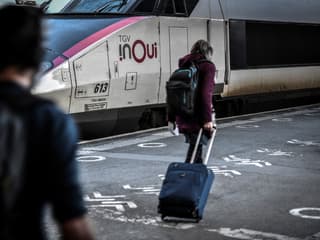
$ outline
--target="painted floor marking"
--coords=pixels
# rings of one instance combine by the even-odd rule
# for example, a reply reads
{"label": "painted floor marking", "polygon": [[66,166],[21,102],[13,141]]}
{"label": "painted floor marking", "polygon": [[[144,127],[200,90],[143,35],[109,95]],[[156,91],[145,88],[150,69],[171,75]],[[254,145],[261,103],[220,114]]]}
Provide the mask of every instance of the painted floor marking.
{"label": "painted floor marking", "polygon": [[84,201],[88,203],[87,207],[92,208],[113,208],[120,212],[125,212],[125,208],[126,206],[130,208],[137,208],[137,206],[134,202],[130,201],[123,201],[123,198],[127,197],[124,195],[116,195],[104,196],[99,192],[95,192],[94,191],[92,199],[89,195],[84,196]]}
{"label": "painted floor marking", "polygon": [[219,229],[208,229],[209,232],[215,232],[227,237],[238,239],[253,240],[262,240],[260,239],[267,240],[300,240],[302,239],[287,236],[278,234],[262,232],[258,231],[241,228],[232,230],[231,228],[221,228]]}
{"label": "painted floor marking", "polygon": [[106,160],[106,158],[102,156],[91,156],[87,155],[89,156],[78,156],[76,159],[77,161],[82,162],[97,162]]}
{"label": "painted floor marking", "polygon": [[158,177],[163,181],[165,179],[165,175],[163,174],[159,174]]}
{"label": "painted floor marking", "polygon": [[154,135],[150,135],[143,137],[139,137],[131,139],[122,140],[114,141],[110,143],[104,144],[97,146],[93,147],[89,147],[83,148],[83,150],[92,151],[105,151],[117,148],[126,147],[126,146],[135,145],[143,143],[155,141],[166,138],[171,137],[173,137],[165,134],[161,135],[157,134],[158,135],[152,134]]}
{"label": "painted floor marking", "polygon": [[315,142],[311,141],[303,141],[295,139],[292,139],[286,142],[288,143],[302,146],[316,146],[320,147],[320,143]]}
{"label": "painted floor marking", "polygon": [[[290,214],[294,216],[303,218],[307,219],[320,220],[320,208],[309,208],[305,207],[303,208],[299,208],[290,210]],[[317,212],[317,215],[307,215],[306,213],[304,214],[301,212],[307,212],[305,211],[310,212]]]}
{"label": "painted floor marking", "polygon": [[77,156],[84,155],[88,155],[93,154],[96,152],[92,151],[78,150],[77,152]]}
{"label": "painted floor marking", "polygon": [[99,192],[93,192],[93,194],[94,198],[98,199],[102,199],[115,198],[124,198],[127,196],[125,195],[110,195],[112,196],[103,195]]}
{"label": "painted floor marking", "polygon": [[234,178],[234,176],[241,176],[242,174],[238,171],[234,170],[230,170],[226,169],[228,167],[226,166],[209,166],[207,167],[213,171],[215,175],[222,175],[226,177]]}
{"label": "painted floor marking", "polygon": [[139,144],[136,146],[143,148],[160,148],[168,146],[164,143],[141,143],[143,144]]}
{"label": "painted floor marking", "polygon": [[272,121],[277,122],[291,122],[294,120],[291,118],[275,118],[273,119],[272,120]]}
{"label": "painted floor marking", "polygon": [[136,191],[136,194],[140,194],[153,195],[159,195],[160,191],[159,185],[152,185],[144,187],[132,187],[131,185],[127,184],[128,185],[123,185],[123,187],[124,189],[132,191]]}
{"label": "painted floor marking", "polygon": [[170,137],[172,137],[174,136],[170,133],[172,132],[166,131],[162,132],[161,132],[153,134],[153,136]]}
{"label": "painted floor marking", "polygon": [[271,166],[273,165],[269,162],[261,160],[253,160],[246,158],[241,158],[237,157],[234,155],[230,155],[227,157],[222,158],[227,162],[232,162],[238,165],[251,165],[256,166],[261,168],[267,166]]}
{"label": "painted floor marking", "polygon": [[169,162],[181,162],[181,157],[168,156],[158,155],[140,154],[130,153],[113,153],[107,152],[102,154],[108,158],[120,159],[125,160],[133,160],[150,161]]}
{"label": "painted floor marking", "polygon": [[286,156],[291,157],[293,154],[293,152],[284,152],[281,150],[277,150],[265,148],[261,148],[256,151],[259,153],[266,153],[270,156]]}
{"label": "painted floor marking", "polygon": [[[216,175],[221,175],[227,177],[234,178],[234,176],[240,176],[243,174],[237,170],[227,169],[229,167],[225,166],[208,166],[208,169],[211,169],[214,173]],[[162,180],[166,179],[165,178],[165,175],[163,174],[159,174],[158,177]]]}
{"label": "painted floor marking", "polygon": [[118,214],[116,214],[111,211],[105,211],[105,209],[94,209],[94,212],[102,214],[103,218],[105,219],[126,223],[140,224],[158,227],[169,228],[179,230],[185,230],[193,228],[197,226],[197,224],[189,223],[166,223],[162,221],[160,217],[148,216],[141,216],[131,217],[131,218],[124,215],[116,216]]}
{"label": "painted floor marking", "polygon": [[261,126],[257,125],[240,125],[236,126],[236,128],[245,129],[249,129],[258,128]]}
{"label": "painted floor marking", "polygon": [[[148,225],[157,227],[170,228],[178,230],[186,230],[194,228],[198,226],[198,224],[188,223],[167,223],[162,221],[160,217],[148,216],[138,216],[129,218],[121,213],[120,214],[114,212],[107,209],[102,209],[89,209],[89,215],[93,211],[102,215],[104,219],[126,223],[130,223]],[[217,233],[223,236],[232,238],[236,239],[255,240],[320,240],[320,232],[312,235],[303,239],[272,233],[270,233],[241,228],[240,229],[222,228],[217,229],[205,229],[205,231]]]}

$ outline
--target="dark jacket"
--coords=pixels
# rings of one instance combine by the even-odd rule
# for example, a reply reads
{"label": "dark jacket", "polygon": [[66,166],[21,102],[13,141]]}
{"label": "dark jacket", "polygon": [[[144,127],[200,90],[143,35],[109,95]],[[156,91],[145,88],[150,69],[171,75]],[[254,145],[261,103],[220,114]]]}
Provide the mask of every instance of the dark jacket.
{"label": "dark jacket", "polygon": [[[197,96],[195,102],[195,111],[196,113],[194,117],[189,119],[183,118],[179,116],[176,116],[176,122],[181,133],[191,133],[198,132],[201,127],[206,123],[212,121],[212,95],[214,87],[214,80],[216,69],[215,65],[209,61],[206,61],[199,63],[199,80],[197,90]],[[190,54],[185,56],[179,60],[179,67],[188,67],[192,61],[195,62],[205,59],[203,55],[199,54]],[[172,120],[174,121],[174,119],[169,119],[169,121]]]}
{"label": "dark jacket", "polygon": [[[26,158],[25,176],[21,195],[18,201],[17,214],[12,224],[13,230],[16,235],[13,239],[26,239],[41,240],[46,239],[45,227],[43,219],[46,204],[51,204],[53,214],[56,220],[60,223],[83,216],[86,212],[82,196],[83,196],[78,179],[76,162],[77,136],[77,130],[75,125],[71,118],[58,109],[54,104],[49,101],[33,96],[26,90],[12,82],[0,83],[0,103],[12,106],[12,99],[16,99],[14,104],[25,121],[27,137],[26,145],[27,149]],[[25,102],[32,102],[32,106]]]}

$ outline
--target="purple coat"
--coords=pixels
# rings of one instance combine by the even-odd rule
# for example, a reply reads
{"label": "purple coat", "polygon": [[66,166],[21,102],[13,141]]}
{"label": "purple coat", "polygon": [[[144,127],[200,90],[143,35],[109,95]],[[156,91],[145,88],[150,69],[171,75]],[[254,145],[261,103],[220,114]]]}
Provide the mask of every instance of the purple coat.
{"label": "purple coat", "polygon": [[[176,122],[181,133],[191,133],[198,132],[203,125],[208,122],[212,122],[212,95],[215,83],[214,80],[216,69],[215,65],[209,61],[207,62],[203,62],[199,64],[199,72],[198,93],[195,102],[195,111],[196,113],[194,118],[187,119],[176,116]],[[200,54],[190,54],[185,56],[179,60],[179,67],[182,67],[190,65],[191,61],[195,61],[200,60],[205,58]]]}

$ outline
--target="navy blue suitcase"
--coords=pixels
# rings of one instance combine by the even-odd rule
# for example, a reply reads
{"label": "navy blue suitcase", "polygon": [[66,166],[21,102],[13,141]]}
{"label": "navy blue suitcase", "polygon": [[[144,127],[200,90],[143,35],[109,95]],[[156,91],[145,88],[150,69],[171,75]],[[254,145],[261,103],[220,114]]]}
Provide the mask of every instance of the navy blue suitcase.
{"label": "navy blue suitcase", "polygon": [[197,147],[198,147],[203,130],[201,129],[199,133],[194,152],[190,163],[171,163],[168,168],[161,190],[159,197],[159,201],[158,212],[160,213],[163,220],[167,217],[190,218],[199,221],[203,218],[203,213],[214,178],[214,174],[206,165],[208,161],[216,131],[215,128],[210,140],[206,156],[203,164],[193,164]]}

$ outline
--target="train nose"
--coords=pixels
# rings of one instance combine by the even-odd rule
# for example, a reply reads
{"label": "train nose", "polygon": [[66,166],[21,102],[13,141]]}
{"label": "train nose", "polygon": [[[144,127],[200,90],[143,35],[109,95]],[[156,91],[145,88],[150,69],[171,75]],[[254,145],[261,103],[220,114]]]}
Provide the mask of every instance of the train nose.
{"label": "train nose", "polygon": [[[42,66],[42,78],[34,89],[34,93],[47,97],[54,101],[66,112],[71,113],[79,125],[83,136],[94,137],[110,135],[112,133],[126,130],[121,126],[125,126],[131,131],[136,128],[139,119],[143,109],[139,110],[134,109],[132,112],[107,109],[107,103],[97,104],[91,100],[96,100],[98,96],[105,96],[105,91],[99,92],[94,92],[96,88],[97,84],[108,88],[109,82],[104,78],[105,72],[103,69],[102,77],[96,73],[93,66],[97,63],[101,63],[99,56],[92,59],[95,63],[86,68],[82,66],[86,64],[76,64],[86,56],[90,55],[92,49],[100,43],[108,39],[119,30],[146,18],[141,16],[130,17],[124,16],[117,17],[86,15],[62,15],[56,16],[50,15],[45,18],[46,33],[45,50],[45,57]],[[90,73],[83,77],[85,73]],[[98,100],[101,101],[101,97]]]}

